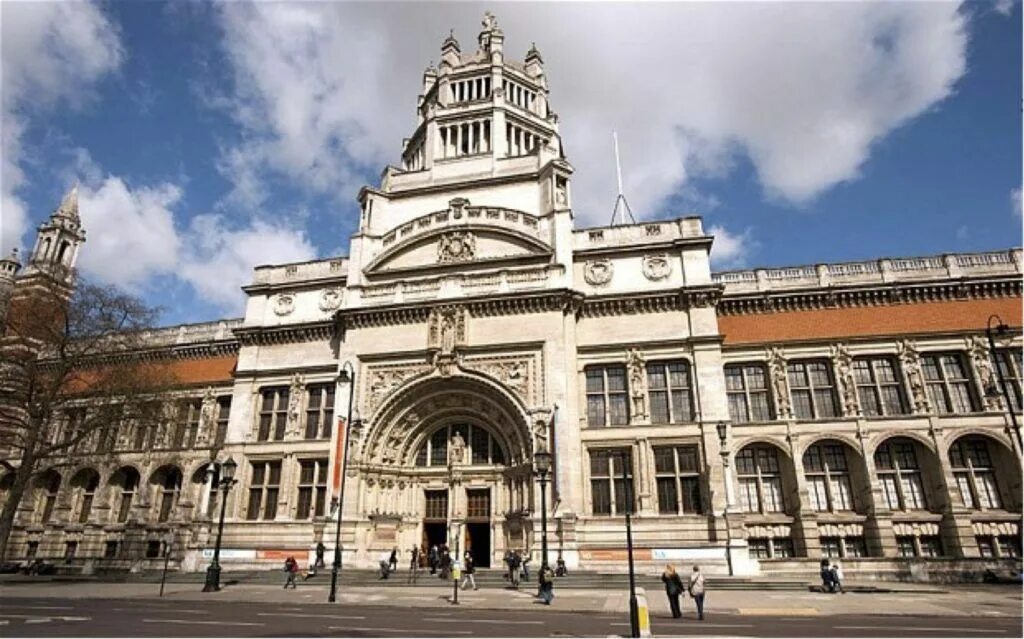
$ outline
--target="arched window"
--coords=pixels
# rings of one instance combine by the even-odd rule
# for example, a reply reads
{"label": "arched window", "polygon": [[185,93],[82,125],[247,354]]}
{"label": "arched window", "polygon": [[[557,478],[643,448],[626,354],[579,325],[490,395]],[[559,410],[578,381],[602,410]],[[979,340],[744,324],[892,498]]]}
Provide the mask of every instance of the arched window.
{"label": "arched window", "polygon": [[461,435],[469,450],[469,462],[473,465],[504,465],[506,460],[505,454],[498,440],[491,435],[489,431],[479,426],[463,423],[444,426],[433,433],[421,446],[416,455],[415,462],[416,466],[446,467],[448,463],[448,445],[451,438],[457,433]]}
{"label": "arched window", "polygon": [[110,481],[116,493],[117,505],[117,515],[116,522],[121,523],[126,522],[130,513],[130,510],[139,487],[140,479],[139,473],[134,469],[130,467],[123,467],[117,471]]}
{"label": "arched window", "polygon": [[969,508],[1001,508],[1001,501],[992,460],[986,439],[982,437],[965,437],[954,442],[949,451],[950,460],[958,490],[965,506]]}
{"label": "arched window", "polygon": [[874,455],[875,466],[889,510],[901,511],[927,508],[921,472],[916,453],[914,442],[908,439],[895,439],[885,441],[879,446]]}
{"label": "arched window", "polygon": [[809,446],[803,457],[803,466],[812,505],[816,511],[846,511],[853,510],[853,501],[849,470],[844,444],[836,442],[825,442]]}
{"label": "arched window", "polygon": [[61,243],[59,251],[57,257],[56,262],[60,263],[64,262],[67,251],[70,245],[66,240]]}
{"label": "arched window", "polygon": [[100,477],[97,471],[90,469],[83,469],[76,474],[72,479],[71,483],[75,496],[75,505],[76,513],[75,520],[79,523],[86,523],[89,519],[95,498],[95,494],[100,482]]}
{"label": "arched window", "polygon": [[41,493],[37,508],[40,523],[46,523],[50,521],[55,507],[61,484],[61,477],[56,471],[50,470],[45,473],[39,480],[37,485]]}
{"label": "arched window", "polygon": [[778,456],[778,449],[774,446],[762,444],[753,444],[742,449],[736,455],[736,464],[740,494],[739,499],[741,507],[745,512],[783,512],[785,508],[782,485],[782,476]]}
{"label": "arched window", "polygon": [[180,470],[172,466],[160,468],[154,476],[154,483],[157,483],[159,487],[159,501],[158,522],[165,522],[170,520],[179,495],[182,481],[182,475]]}

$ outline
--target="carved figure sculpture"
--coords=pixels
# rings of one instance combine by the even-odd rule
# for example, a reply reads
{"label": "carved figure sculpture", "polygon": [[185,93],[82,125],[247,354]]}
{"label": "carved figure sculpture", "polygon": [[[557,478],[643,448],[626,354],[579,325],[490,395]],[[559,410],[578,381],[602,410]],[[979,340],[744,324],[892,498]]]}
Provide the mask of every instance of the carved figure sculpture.
{"label": "carved figure sculpture", "polygon": [[629,349],[626,355],[627,369],[629,377],[629,383],[631,394],[633,416],[637,419],[647,419],[645,401],[646,389],[645,360],[638,350],[634,349]]}
{"label": "carved figure sculpture", "polygon": [[439,239],[438,246],[438,261],[441,263],[451,263],[472,260],[475,254],[475,236],[469,231],[463,232],[453,232],[442,235]]}
{"label": "carved figure sculpture", "polygon": [[298,431],[301,414],[301,407],[302,397],[304,390],[304,377],[296,372],[292,377],[289,389],[289,399],[287,413],[287,433],[292,436],[298,436]]}
{"label": "carved figure sculpture", "polygon": [[614,269],[613,264],[610,260],[604,259],[600,259],[587,262],[584,267],[584,278],[586,282],[592,285],[598,286],[606,284],[611,281]]}
{"label": "carved figure sculpture", "polygon": [[200,412],[200,420],[196,440],[197,446],[205,446],[210,444],[215,435],[217,411],[217,399],[212,387],[207,387],[203,396]]}
{"label": "carved figure sculpture", "polygon": [[453,465],[464,463],[466,448],[466,443],[460,433],[456,432],[451,439],[449,447],[449,463]]}
{"label": "carved figure sculpture", "polygon": [[853,358],[846,345],[840,343],[832,346],[831,353],[837,384],[839,388],[843,415],[850,416],[860,415],[860,408],[855,379],[853,372]]}
{"label": "carved figure sculpture", "polygon": [[767,357],[769,368],[769,372],[773,393],[775,400],[778,419],[792,419],[792,409],[787,376],[787,363],[784,351],[781,347],[768,347],[767,352]]}
{"label": "carved figure sculpture", "polygon": [[910,388],[915,413],[929,413],[931,409],[927,393],[920,362],[920,355],[915,343],[911,340],[903,340],[898,343],[898,355],[906,375],[908,384]]}
{"label": "carved figure sculpture", "polygon": [[643,272],[646,278],[652,281],[660,280],[669,276],[671,272],[671,263],[666,255],[661,254],[657,255],[649,255],[644,257],[642,265]]}
{"label": "carved figure sculpture", "polygon": [[966,347],[971,357],[982,387],[985,392],[983,396],[986,404],[986,409],[992,411],[1001,411],[1003,407],[1002,397],[998,395],[989,396],[987,392],[990,388],[998,388],[990,350],[987,341],[979,335],[965,338]]}

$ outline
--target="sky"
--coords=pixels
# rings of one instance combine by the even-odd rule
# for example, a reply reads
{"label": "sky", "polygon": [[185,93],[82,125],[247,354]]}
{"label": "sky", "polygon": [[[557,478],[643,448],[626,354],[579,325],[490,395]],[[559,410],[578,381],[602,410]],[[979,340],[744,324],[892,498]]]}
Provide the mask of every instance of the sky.
{"label": "sky", "polygon": [[717,270],[1003,249],[1021,245],[1022,21],[1020,0],[979,2],[470,3],[200,2],[0,2],[0,138],[0,251],[31,248],[35,231],[76,181],[87,239],[77,265],[88,278],[122,287],[163,309],[162,324],[205,321],[241,315],[253,266],[343,255],[358,217],[356,194],[363,184],[377,184],[383,166],[399,162],[400,143],[415,127],[415,102],[427,64],[440,58],[440,44],[451,28],[465,51],[474,49],[483,11],[492,10],[506,36],[506,56],[522,59],[533,42],[541,52],[568,159],[574,165],[573,201],[577,227],[608,225],[616,195],[611,131],[620,141],[625,195],[640,221],[700,214],[715,240],[711,261]]}

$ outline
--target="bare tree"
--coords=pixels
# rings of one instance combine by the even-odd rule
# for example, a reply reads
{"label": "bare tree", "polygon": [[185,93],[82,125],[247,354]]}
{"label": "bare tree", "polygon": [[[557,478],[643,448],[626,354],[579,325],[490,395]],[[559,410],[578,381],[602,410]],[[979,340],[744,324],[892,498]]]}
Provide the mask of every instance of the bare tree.
{"label": "bare tree", "polygon": [[40,278],[13,296],[0,346],[0,462],[8,473],[6,496],[0,516],[0,558],[5,557],[17,510],[40,470],[69,463],[69,456],[77,452],[110,452],[117,437],[116,429],[129,420],[136,428],[159,423],[163,416],[161,394],[173,386],[173,376],[167,362],[151,352],[148,336],[158,312],[132,296],[111,287],[100,286],[79,280],[72,289],[53,280]]}

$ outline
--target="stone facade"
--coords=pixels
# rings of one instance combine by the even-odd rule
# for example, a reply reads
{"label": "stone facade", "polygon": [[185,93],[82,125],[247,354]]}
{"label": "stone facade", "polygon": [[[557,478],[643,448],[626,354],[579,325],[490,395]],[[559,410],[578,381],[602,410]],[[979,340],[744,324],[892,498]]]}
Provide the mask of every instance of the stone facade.
{"label": "stone facade", "polygon": [[404,143],[401,167],[386,167],[379,185],[360,191],[361,217],[347,257],[256,268],[242,319],[159,330],[152,341],[180,366],[183,388],[170,402],[169,424],[182,424],[189,437],[119,435],[113,453],[80,453],[72,467],[42,475],[22,507],[13,545],[17,556],[75,554],[122,567],[146,565],[172,537],[176,566],[204,569],[221,497],[207,479],[211,461],[236,460],[239,482],[227,496],[222,559],[227,566],[275,565],[290,553],[305,561],[321,539],[331,552],[337,515],[331,504],[344,485],[341,536],[345,566],[373,566],[384,551],[446,541],[473,550],[480,565],[495,565],[509,547],[540,554],[540,497],[531,459],[542,448],[554,453],[548,521],[550,551],[572,567],[621,569],[624,556],[623,510],[632,498],[637,559],[642,565],[697,560],[714,572],[790,571],[794,558],[836,556],[857,559],[1019,557],[1021,514],[1020,434],[993,388],[995,376],[984,323],[995,312],[1010,325],[995,354],[1019,403],[1021,389],[1021,250],[717,273],[708,265],[712,240],[697,217],[588,229],[574,228],[570,179],[540,53],[532,48],[523,62],[505,59],[502,32],[489,16],[471,54],[451,36],[443,44],[440,66],[425,71],[416,131]]}

